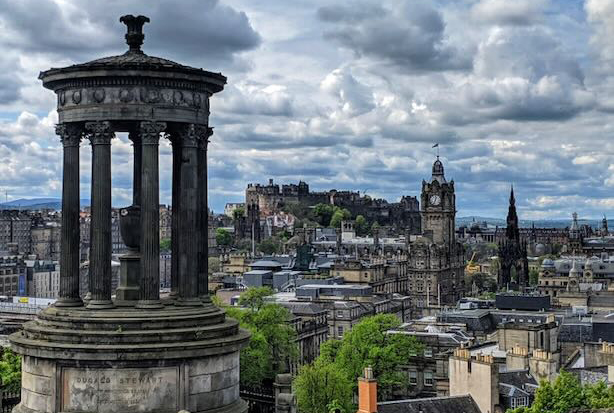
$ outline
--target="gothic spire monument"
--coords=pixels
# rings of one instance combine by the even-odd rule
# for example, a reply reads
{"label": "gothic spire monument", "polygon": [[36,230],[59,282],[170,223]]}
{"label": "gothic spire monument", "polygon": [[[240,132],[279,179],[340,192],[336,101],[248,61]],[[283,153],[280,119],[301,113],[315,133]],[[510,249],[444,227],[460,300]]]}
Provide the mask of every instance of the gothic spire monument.
{"label": "gothic spire monument", "polygon": [[528,286],[529,280],[528,270],[527,247],[526,241],[521,240],[519,226],[519,222],[516,210],[514,191],[512,185],[510,194],[507,220],[506,235],[504,240],[500,241],[498,246],[500,265],[498,276],[498,285],[500,289],[515,288],[523,288]]}
{"label": "gothic spire monument", "polygon": [[[239,398],[239,352],[249,339],[249,334],[210,302],[207,287],[207,145],[213,129],[209,127],[209,98],[224,89],[225,76],[145,54],[141,49],[144,40],[143,25],[150,20],[146,17],[126,15],[119,20],[129,28],[125,37],[130,49],[123,54],[57,69],[53,68],[40,74],[43,86],[56,92],[59,121],[56,131],[63,145],[63,180],[60,287],[57,303],[41,312],[34,321],[25,323],[23,330],[10,336],[12,349],[23,356],[21,403],[13,409],[15,413],[58,412],[175,412],[179,411],[224,413],[245,412],[248,406]],[[114,296],[111,286],[111,201],[112,175],[111,147],[117,133],[127,133],[134,146],[133,205],[121,211],[122,231],[131,249],[130,257],[122,262],[120,285]],[[161,138],[170,140],[173,154],[172,299],[161,299],[159,289],[159,146]],[[88,141],[92,150],[91,189],[91,232],[89,288],[88,301],[79,296],[79,146]]]}

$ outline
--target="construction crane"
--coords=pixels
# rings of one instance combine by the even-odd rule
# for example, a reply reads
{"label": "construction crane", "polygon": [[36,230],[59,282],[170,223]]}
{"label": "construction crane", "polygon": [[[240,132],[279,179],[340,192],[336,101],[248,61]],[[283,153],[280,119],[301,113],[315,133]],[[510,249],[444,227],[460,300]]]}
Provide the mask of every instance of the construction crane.
{"label": "construction crane", "polygon": [[476,263],[475,262],[476,253],[474,252],[471,259],[469,261],[466,266],[465,271],[466,273],[470,274],[474,274],[480,272],[480,265]]}

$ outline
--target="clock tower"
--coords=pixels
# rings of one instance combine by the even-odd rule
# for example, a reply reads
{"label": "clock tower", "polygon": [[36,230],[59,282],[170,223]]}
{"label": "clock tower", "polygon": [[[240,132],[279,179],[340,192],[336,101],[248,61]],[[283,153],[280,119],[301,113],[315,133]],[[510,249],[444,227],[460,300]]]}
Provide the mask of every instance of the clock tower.
{"label": "clock tower", "polygon": [[430,181],[422,181],[421,209],[422,229],[425,236],[431,238],[433,243],[441,245],[449,245],[455,242],[455,202],[454,181],[447,182],[444,175],[444,167],[438,156],[432,167],[432,176]]}
{"label": "clock tower", "polygon": [[408,280],[408,294],[411,298],[415,311],[424,315],[429,315],[431,310],[455,305],[464,292],[464,272],[465,262],[463,245],[456,241],[455,234],[455,196],[454,181],[448,182],[444,175],[444,167],[438,156],[433,165],[431,179],[422,183],[421,205],[422,235],[410,243],[409,249]]}

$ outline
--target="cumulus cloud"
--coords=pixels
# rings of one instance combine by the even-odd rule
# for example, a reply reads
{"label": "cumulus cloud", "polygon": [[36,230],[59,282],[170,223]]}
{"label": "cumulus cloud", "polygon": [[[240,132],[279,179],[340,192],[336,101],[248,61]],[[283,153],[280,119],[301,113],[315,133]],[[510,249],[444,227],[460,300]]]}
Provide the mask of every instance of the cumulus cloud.
{"label": "cumulus cloud", "polygon": [[[442,15],[436,10],[421,2],[402,2],[394,2],[389,8],[375,7],[365,8],[360,4],[322,8],[317,12],[322,21],[334,23],[333,27],[326,32],[326,37],[336,41],[358,54],[378,59],[383,59],[410,71],[434,71],[468,69],[471,65],[471,58],[450,45],[446,41],[445,25]],[[376,12],[367,13],[370,9]]]}
{"label": "cumulus cloud", "polygon": [[339,102],[340,110],[345,114],[349,116],[354,116],[366,113],[374,108],[373,93],[369,87],[361,83],[355,79],[346,67],[341,69],[336,69],[325,77],[321,84],[321,88],[327,92],[331,93],[339,98]]}
{"label": "cumulus cloud", "polygon": [[[143,1],[27,0],[0,5],[1,49],[5,58],[0,65],[0,185],[12,194],[60,196],[61,148],[53,132],[55,96],[40,88],[37,71],[124,52],[124,27],[116,19],[127,12],[148,15],[153,21],[145,27],[144,52],[227,74],[230,84],[212,100],[210,124],[215,127],[209,151],[209,183],[211,208],[220,212],[225,202],[243,200],[246,182],[306,180],[315,191],[333,188],[359,190],[394,201],[402,195],[418,195],[422,179],[429,177],[434,156],[431,146],[438,141],[448,178],[456,180],[458,215],[505,216],[510,183],[515,185],[521,217],[568,217],[575,208],[584,216],[600,216],[609,205],[614,178],[614,121],[613,47],[607,42],[613,35],[614,0],[585,1],[585,13],[567,4],[544,1],[477,0],[468,2],[438,1],[436,5],[418,0],[360,0],[348,4],[326,0],[288,4],[276,1],[223,0]],[[132,150],[124,135],[113,141],[113,192],[117,205],[130,202]],[[170,202],[170,148],[164,140],[161,145],[161,202]],[[83,143],[81,185],[83,197],[89,196],[89,145]]]}
{"label": "cumulus cloud", "polygon": [[17,2],[3,2],[0,8],[0,21],[4,31],[2,41],[5,45],[32,52],[53,53],[76,58],[107,51],[112,47],[119,51],[124,27],[118,21],[119,16],[126,14],[126,10],[139,10],[138,14],[145,14],[156,23],[146,27],[146,50],[163,51],[181,57],[199,55],[199,59],[232,59],[235,53],[255,48],[260,42],[260,36],[251,26],[246,14],[214,0],[199,1],[195,0],[182,1],[181,7],[173,7],[177,4],[170,0],[143,3],[137,0],[114,0],[102,2],[90,2],[81,0],[53,1],[24,0]]}
{"label": "cumulus cloud", "polygon": [[547,3],[547,0],[517,0],[513,1],[499,0],[481,0],[472,7],[472,16],[475,20],[483,23],[505,25],[531,25],[542,20],[542,13]]}

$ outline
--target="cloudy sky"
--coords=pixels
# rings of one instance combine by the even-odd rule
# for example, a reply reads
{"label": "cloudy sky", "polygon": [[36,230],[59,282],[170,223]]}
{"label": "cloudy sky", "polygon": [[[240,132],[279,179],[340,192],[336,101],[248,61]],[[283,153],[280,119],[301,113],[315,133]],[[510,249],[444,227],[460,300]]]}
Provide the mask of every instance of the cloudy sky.
{"label": "cloudy sky", "polygon": [[[458,215],[505,216],[509,185],[514,183],[521,219],[566,218],[575,210],[584,218],[614,215],[614,47],[614,0],[481,0],[477,1],[375,0],[351,1],[315,0],[109,0],[24,0],[0,2],[0,191],[8,193],[8,199],[61,195],[61,151],[58,138],[53,133],[55,97],[37,81],[38,71],[125,52],[124,26],[117,21],[120,14],[147,14],[152,20],[146,27],[144,52],[226,74],[229,86],[213,98],[211,124],[215,129],[209,154],[211,208],[220,212],[226,202],[242,201],[247,182],[306,180],[313,189],[353,189],[396,202],[402,195],[419,195],[422,179],[429,177],[434,155],[432,144],[438,141],[448,177],[456,181]],[[131,147],[122,135],[113,143],[114,205],[129,204],[131,189]],[[168,146],[161,147],[162,202],[170,201],[170,155]],[[82,197],[89,198],[89,146],[82,145]]]}

